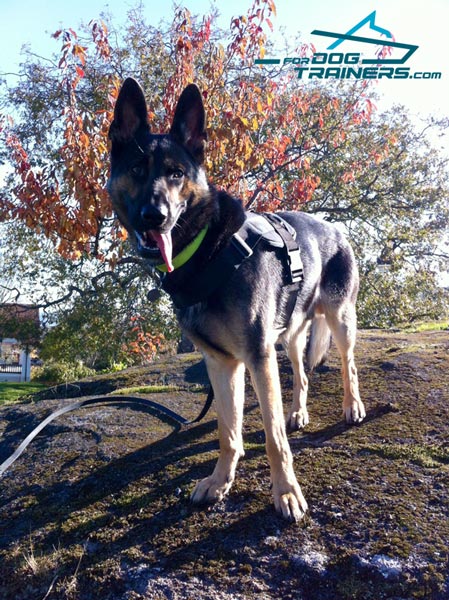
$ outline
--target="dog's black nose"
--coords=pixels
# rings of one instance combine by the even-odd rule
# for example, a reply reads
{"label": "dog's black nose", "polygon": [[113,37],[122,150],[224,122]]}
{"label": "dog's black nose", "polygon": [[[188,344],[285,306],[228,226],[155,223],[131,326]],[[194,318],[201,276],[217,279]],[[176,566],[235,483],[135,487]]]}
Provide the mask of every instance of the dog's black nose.
{"label": "dog's black nose", "polygon": [[149,228],[160,226],[165,220],[167,216],[168,212],[165,206],[156,206],[151,204],[147,204],[141,208],[141,218]]}

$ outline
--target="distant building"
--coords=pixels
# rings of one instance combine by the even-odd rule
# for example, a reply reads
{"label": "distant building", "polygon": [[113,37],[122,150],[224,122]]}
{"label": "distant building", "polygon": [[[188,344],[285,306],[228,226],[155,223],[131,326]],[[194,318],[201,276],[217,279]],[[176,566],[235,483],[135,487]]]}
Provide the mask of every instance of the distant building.
{"label": "distant building", "polygon": [[39,309],[32,305],[17,304],[0,304],[0,381],[29,381],[31,373],[31,352],[38,342],[40,335],[40,324]]}

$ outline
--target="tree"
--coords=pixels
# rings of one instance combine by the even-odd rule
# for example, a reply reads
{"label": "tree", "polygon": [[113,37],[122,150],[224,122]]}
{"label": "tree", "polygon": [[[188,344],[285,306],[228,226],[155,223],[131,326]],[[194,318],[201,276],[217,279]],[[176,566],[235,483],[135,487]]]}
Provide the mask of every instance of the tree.
{"label": "tree", "polygon": [[[148,288],[145,282],[147,275],[134,261],[125,261],[114,271],[107,269],[96,271],[92,260],[71,261],[60,256],[51,246],[50,241],[19,223],[3,225],[1,242],[4,252],[0,251],[4,284],[0,286],[0,304],[14,304],[21,292],[36,299],[36,307],[42,310],[42,323],[46,334],[41,345],[41,357],[52,361],[70,363],[82,363],[91,368],[102,369],[118,364],[130,365],[148,361],[161,351],[166,351],[174,347],[178,334],[178,329],[166,298],[150,303],[147,299]],[[6,326],[2,319],[0,333]]]}
{"label": "tree", "polygon": [[[362,323],[377,326],[389,326],[421,319],[434,319],[447,314],[448,292],[442,285],[442,273],[448,270],[449,249],[444,244],[449,219],[448,186],[448,158],[438,153],[431,145],[427,136],[429,130],[447,129],[448,121],[423,123],[421,130],[413,125],[403,106],[364,122],[355,130],[347,130],[348,134],[337,155],[324,153],[316,155],[312,168],[320,177],[321,185],[305,208],[308,212],[316,212],[333,221],[338,221],[345,225],[356,252],[361,273],[361,282],[359,319]],[[383,147],[378,140],[389,140]]]}
{"label": "tree", "polygon": [[[310,199],[319,182],[304,156],[304,144],[298,145],[296,139],[307,140],[306,148],[325,142],[336,147],[343,133],[340,127],[326,127],[324,116],[337,109],[347,113],[346,123],[357,123],[370,115],[362,87],[348,102],[294,89],[288,79],[267,77],[254,63],[255,58],[263,55],[266,36],[264,28],[272,26],[269,17],[275,8],[271,0],[256,0],[248,15],[234,19],[229,42],[226,47],[214,39],[211,32],[212,18],[208,16],[198,23],[186,10],[178,11],[165,39],[158,30],[149,27],[144,33],[136,15],[127,33],[128,51],[121,49],[113,51],[109,44],[106,26],[98,22],[89,24],[93,41],[81,40],[73,30],[59,31],[54,36],[63,41],[60,60],[48,66],[34,62],[25,64],[26,77],[9,95],[9,103],[22,111],[22,119],[16,126],[3,129],[6,150],[16,171],[11,198],[3,194],[2,207],[5,218],[18,219],[49,237],[63,256],[76,259],[85,254],[115,263],[121,256],[119,247],[124,235],[111,218],[111,209],[106,191],[107,135],[124,65],[129,64],[128,73],[138,76],[149,93],[149,120],[154,131],[167,130],[180,92],[188,82],[195,80],[202,89],[208,116],[210,135],[207,159],[209,169],[216,174],[217,183],[239,194],[244,201],[270,208],[277,205],[276,198],[284,192],[279,185],[279,175],[284,172],[294,173],[287,190],[298,206]],[[135,47],[135,27],[151,53],[139,46],[140,55],[131,59],[130,53]],[[313,115],[312,130],[305,128],[297,114]],[[278,122],[289,125],[289,135],[281,134],[271,125]],[[156,71],[160,77],[144,75]]]}
{"label": "tree", "polygon": [[39,319],[39,311],[33,306],[2,302],[0,305],[0,341],[5,338],[11,338],[16,340],[22,348],[37,347],[40,341],[41,331]]}
{"label": "tree", "polygon": [[45,360],[63,361],[67,363],[80,362],[87,366],[98,370],[110,368],[117,364],[124,365],[145,364],[162,351],[170,350],[178,333],[170,311],[162,298],[157,305],[147,302],[141,286],[138,282],[132,282],[124,289],[117,288],[112,280],[103,283],[96,293],[79,295],[68,309],[59,312],[57,325],[49,330],[43,341],[40,356]]}
{"label": "tree", "polygon": [[[185,10],[176,10],[172,22],[155,28],[146,24],[138,8],[131,10],[126,28],[118,30],[94,20],[78,34],[71,30],[56,32],[55,38],[63,43],[59,56],[49,62],[29,56],[23,66],[23,76],[17,85],[4,92],[2,106],[18,115],[14,123],[0,119],[3,158],[15,169],[0,197],[0,216],[5,221],[22,223],[41,240],[47,239],[62,257],[61,272],[67,273],[69,284],[66,301],[76,292],[84,296],[99,292],[100,282],[126,282],[132,269],[123,232],[114,219],[106,192],[107,134],[117,93],[124,75],[135,75],[148,94],[149,118],[154,131],[167,131],[179,93],[186,84],[194,80],[202,90],[208,118],[209,136],[207,166],[216,183],[240,196],[248,206],[266,210],[281,208],[303,209],[322,214],[329,219],[343,221],[356,246],[364,275],[362,322],[374,324],[395,322],[425,313],[432,301],[408,286],[411,268],[419,268],[421,280],[438,264],[437,249],[446,226],[444,202],[447,197],[447,167],[411,128],[402,131],[400,119],[390,115],[375,115],[373,89],[364,81],[342,85],[299,85],[288,72],[261,69],[253,63],[266,52],[274,5],[272,0],[255,0],[247,15],[234,19],[227,34],[216,29],[214,15],[198,19]],[[386,317],[376,318],[382,304],[372,299],[386,297],[382,287],[408,289],[405,303],[411,310],[397,312],[398,303],[390,302]],[[378,268],[379,261],[387,261],[392,265],[386,278]],[[145,267],[136,259],[132,279],[145,273]],[[293,51],[298,55],[307,55],[312,49],[298,44]],[[414,229],[418,214],[432,227]],[[429,311],[437,314],[444,300]],[[408,300],[419,297],[415,310]]]}

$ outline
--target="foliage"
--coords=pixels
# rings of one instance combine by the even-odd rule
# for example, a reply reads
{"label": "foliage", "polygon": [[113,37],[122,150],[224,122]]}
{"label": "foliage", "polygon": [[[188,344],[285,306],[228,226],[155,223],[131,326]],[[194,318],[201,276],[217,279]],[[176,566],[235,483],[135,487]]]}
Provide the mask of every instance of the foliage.
{"label": "foliage", "polygon": [[[188,82],[195,80],[202,90],[209,123],[208,166],[217,184],[238,193],[244,201],[270,209],[278,207],[281,199],[288,194],[296,208],[310,199],[320,180],[310,168],[309,151],[319,145],[337,146],[345,135],[342,127],[327,126],[326,117],[336,110],[346,115],[345,124],[357,124],[370,116],[371,104],[366,100],[363,86],[347,100],[293,88],[290,78],[267,77],[253,62],[265,52],[266,28],[272,27],[269,17],[275,10],[271,0],[256,0],[248,15],[234,19],[226,47],[212,36],[212,16],[196,21],[186,9],[177,11],[166,36],[150,26],[143,32],[138,13],[126,33],[136,43],[135,35],[145,40],[148,50],[131,58],[129,50],[112,51],[105,23],[90,23],[91,40],[81,39],[73,30],[59,31],[54,36],[63,42],[59,61],[49,68],[31,62],[25,66],[27,78],[9,93],[9,103],[25,112],[19,124],[5,128],[4,139],[9,157],[16,170],[12,198],[2,197],[3,212],[9,219],[18,219],[49,237],[63,256],[77,258],[84,254],[115,261],[119,258],[122,233],[111,220],[111,208],[106,194],[107,134],[121,78],[114,74],[125,69],[138,77],[149,94],[149,121],[155,131],[167,131],[179,93]],[[279,183],[279,176],[282,172],[292,175],[284,189]],[[155,68],[158,78],[148,76]]]}
{"label": "foliage", "polygon": [[[359,317],[362,324],[381,327],[418,320],[439,318],[447,313],[449,303],[448,292],[443,288],[441,273],[448,269],[448,249],[444,244],[449,218],[447,158],[436,151],[430,144],[426,134],[430,128],[448,127],[446,122],[424,124],[420,130],[414,127],[403,107],[396,107],[394,111],[378,115],[354,129],[346,129],[346,138],[339,148],[338,154],[322,152],[315,158],[313,166],[320,176],[321,185],[304,209],[344,224],[353,244],[357,257],[361,274],[361,289],[359,299]],[[389,140],[383,148],[378,140]]]}
{"label": "foliage", "polygon": [[33,382],[37,382],[54,385],[62,383],[71,382],[75,381],[94,375],[96,372],[80,362],[51,361],[50,359],[44,366],[36,368],[33,378]]}
{"label": "foliage", "polygon": [[171,311],[164,306],[165,300],[160,300],[157,306],[146,302],[145,294],[139,282],[129,282],[125,289],[116,288],[114,281],[105,281],[93,294],[81,294],[70,305],[68,310],[59,312],[57,325],[49,330],[42,343],[40,355],[43,360],[79,361],[96,370],[113,369],[116,364],[130,365],[135,364],[145,364],[161,352],[170,350],[170,341],[177,336],[177,329],[173,322]]}
{"label": "foliage", "polygon": [[[114,369],[120,364],[124,367],[149,360],[161,351],[171,351],[178,336],[178,329],[166,299],[155,303],[148,303],[146,296],[149,288],[146,271],[132,260],[123,262],[112,271],[103,263],[84,257],[77,261],[65,259],[52,249],[50,241],[15,222],[2,228],[4,242],[8,248],[3,257],[3,280],[9,281],[10,296],[5,291],[2,297],[11,302],[19,291],[35,298],[37,305],[41,308],[42,320],[46,334],[41,345],[41,356],[47,360],[81,361],[97,369]],[[138,339],[146,343],[141,346],[136,344]]]}
{"label": "foliage", "polygon": [[0,339],[7,338],[12,338],[17,340],[22,347],[32,346],[35,347],[38,345],[41,331],[38,323],[32,322],[34,321],[25,320],[12,316],[5,316],[5,314],[0,308]]}
{"label": "foliage", "polygon": [[0,303],[0,340],[4,338],[12,338],[17,340],[21,347],[25,348],[30,346],[37,347],[39,343],[41,334],[41,329],[39,321],[35,318],[35,311],[29,307],[15,304]]}
{"label": "foliage", "polygon": [[[255,60],[267,52],[275,7],[272,0],[255,0],[247,14],[233,19],[229,32],[218,31],[214,14],[198,19],[184,9],[176,9],[172,22],[154,27],[145,23],[141,8],[131,9],[126,27],[118,30],[102,21],[93,21],[78,33],[70,29],[53,34],[62,47],[57,57],[50,63],[28,55],[19,83],[3,92],[4,115],[0,118],[0,152],[14,169],[0,198],[0,219],[24,225],[9,238],[39,239],[37,255],[48,245],[57,250],[48,269],[39,269],[39,275],[55,283],[43,288],[53,290],[53,299],[42,292],[42,305],[52,305],[54,298],[64,301],[58,319],[67,322],[50,334],[48,344],[57,347],[56,336],[66,337],[65,356],[72,331],[77,355],[90,364],[99,365],[122,360],[119,340],[126,330],[128,349],[137,349],[137,342],[146,344],[145,357],[153,356],[169,322],[166,309],[156,306],[158,325],[143,326],[144,312],[129,309],[139,277],[148,277],[144,265],[125,257],[129,249],[124,241],[125,234],[114,219],[106,192],[108,155],[107,133],[120,83],[125,76],[135,76],[148,94],[149,118],[153,131],[167,131],[179,93],[188,82],[195,81],[202,91],[208,119],[207,167],[216,184],[240,196],[247,205],[261,210],[303,209],[343,223],[353,241],[362,271],[361,324],[382,325],[440,315],[447,305],[447,295],[435,284],[448,252],[441,241],[447,229],[447,164],[428,143],[424,132],[415,130],[403,109],[376,116],[374,93],[368,81],[305,86],[277,67],[271,69],[256,67]],[[95,344],[86,319],[81,327],[82,304],[90,304],[83,319],[93,318],[91,329],[104,330],[108,344]],[[110,319],[112,298],[117,296],[127,322],[125,329],[119,316]],[[289,55],[307,56],[313,49],[296,42]],[[90,307],[95,296],[104,310],[101,327],[93,324],[101,317]],[[86,357],[77,330],[93,341]],[[448,123],[431,123],[433,129],[444,131]],[[15,123],[5,116],[11,110],[16,116]],[[69,309],[75,311],[70,325]]]}

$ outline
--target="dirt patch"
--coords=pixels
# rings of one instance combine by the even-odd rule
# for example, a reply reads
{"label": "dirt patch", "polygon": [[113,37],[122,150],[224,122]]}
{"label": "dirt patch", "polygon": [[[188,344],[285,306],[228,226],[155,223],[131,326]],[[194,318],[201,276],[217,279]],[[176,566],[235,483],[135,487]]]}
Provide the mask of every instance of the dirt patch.
{"label": "dirt patch", "polygon": [[[106,407],[83,409],[54,421],[32,444],[1,481],[0,536],[0,599],[23,600],[50,598],[120,600],[192,598],[226,600],[287,598],[309,600],[448,599],[449,595],[448,549],[449,543],[449,337],[448,332],[404,333],[360,332],[357,350],[359,377],[368,415],[362,426],[348,427],[341,421],[341,383],[337,355],[333,350],[326,367],[311,377],[309,391],[310,426],[290,438],[297,474],[311,511],[300,525],[286,524],[273,512],[260,412],[252,389],[248,384],[244,430],[246,457],[239,463],[237,480],[229,496],[216,506],[198,509],[188,502],[194,482],[212,471],[218,448],[215,415],[213,409],[201,424],[177,431],[171,422],[160,420],[143,408]],[[66,401],[51,398],[104,393],[136,385],[160,386],[160,393],[147,395],[189,418],[196,416],[204,399],[205,372],[198,355],[193,354],[159,362],[146,370],[137,369],[81,383],[41,395],[39,401],[1,408],[0,463],[47,413]],[[279,354],[286,407],[291,399],[292,375],[285,355]]]}

